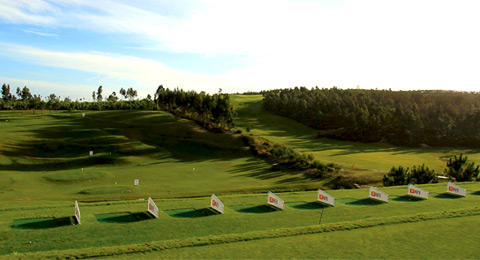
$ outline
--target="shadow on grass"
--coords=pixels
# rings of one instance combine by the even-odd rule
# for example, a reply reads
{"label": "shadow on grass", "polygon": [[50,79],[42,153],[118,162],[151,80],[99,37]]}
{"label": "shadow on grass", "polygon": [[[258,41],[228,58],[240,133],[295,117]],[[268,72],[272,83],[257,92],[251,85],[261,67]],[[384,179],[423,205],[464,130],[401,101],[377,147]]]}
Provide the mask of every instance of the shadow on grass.
{"label": "shadow on grass", "polygon": [[473,195],[480,196],[480,191],[474,191],[476,192],[472,192],[471,195]]}
{"label": "shadow on grass", "polygon": [[[77,169],[95,165],[111,165],[126,164],[128,156],[140,156],[157,158],[160,153],[164,159],[166,153],[170,157],[185,162],[205,161],[209,159],[218,160],[244,157],[250,155],[241,150],[244,146],[242,142],[227,134],[216,134],[200,130],[193,122],[174,119],[171,115],[164,113],[147,113],[139,111],[102,111],[83,118],[78,113],[74,116],[64,113],[45,115],[46,121],[22,128],[23,132],[34,137],[27,140],[19,140],[6,146],[0,147],[0,154],[10,158],[13,163],[5,164],[0,164],[0,170],[15,171],[41,171]],[[94,151],[94,156],[88,156],[89,151]]]}
{"label": "shadow on grass", "polygon": [[437,194],[433,196],[433,197],[441,199],[454,199],[463,198],[463,196],[451,194],[449,193],[440,193],[442,194]]}
{"label": "shadow on grass", "polygon": [[151,219],[155,218],[152,216],[147,212],[136,212],[132,213],[128,212],[122,212],[118,213],[96,214],[95,216],[98,222],[103,224],[112,223],[128,223],[137,222],[150,219]]}
{"label": "shadow on grass", "polygon": [[24,219],[20,219],[14,220],[12,226],[11,226],[13,230],[30,229],[45,229],[58,227],[72,225],[76,224],[76,222],[73,216],[69,217],[51,218]]}
{"label": "shadow on grass", "polygon": [[217,212],[209,208],[204,208],[200,209],[181,209],[165,210],[166,213],[172,217],[179,218],[198,218],[203,217],[220,214],[220,213]]}
{"label": "shadow on grass", "polygon": [[290,202],[285,204],[295,209],[308,210],[313,210],[326,208],[330,207],[330,206],[323,204],[319,202],[306,202],[300,201],[302,202]]}
{"label": "shadow on grass", "polygon": [[364,199],[357,200],[346,202],[345,204],[349,205],[358,206],[364,206],[377,205],[381,205],[387,203],[385,202],[384,202],[368,198],[366,198]]}
{"label": "shadow on grass", "polygon": [[256,214],[267,213],[271,212],[280,211],[280,209],[275,208],[268,205],[258,205],[254,206],[250,205],[237,205],[235,206],[230,206],[231,208],[240,213],[252,213]]}
{"label": "shadow on grass", "polygon": [[391,197],[393,201],[402,202],[415,202],[424,201],[425,199],[414,197],[406,195],[402,195],[404,196],[391,196]]}

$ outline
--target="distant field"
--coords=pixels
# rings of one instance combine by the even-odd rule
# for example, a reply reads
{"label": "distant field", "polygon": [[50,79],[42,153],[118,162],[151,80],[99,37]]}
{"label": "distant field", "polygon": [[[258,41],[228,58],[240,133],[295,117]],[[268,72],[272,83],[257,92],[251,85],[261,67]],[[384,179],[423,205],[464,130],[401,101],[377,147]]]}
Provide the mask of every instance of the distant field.
{"label": "distant field", "polygon": [[425,164],[441,173],[446,166],[443,159],[449,156],[462,153],[468,155],[469,160],[476,162],[477,166],[480,162],[480,150],[462,149],[438,148],[419,148],[399,147],[381,143],[363,143],[347,142],[323,138],[315,138],[317,130],[303,125],[285,117],[277,116],[262,109],[262,95],[233,95],[232,100],[238,114],[237,118],[235,119],[236,127],[245,132],[248,125],[251,129],[251,133],[288,146],[302,152],[313,154],[316,159],[326,162],[333,162],[351,168],[360,168],[387,171],[393,166],[401,165],[405,167],[410,167],[414,165],[418,165]]}

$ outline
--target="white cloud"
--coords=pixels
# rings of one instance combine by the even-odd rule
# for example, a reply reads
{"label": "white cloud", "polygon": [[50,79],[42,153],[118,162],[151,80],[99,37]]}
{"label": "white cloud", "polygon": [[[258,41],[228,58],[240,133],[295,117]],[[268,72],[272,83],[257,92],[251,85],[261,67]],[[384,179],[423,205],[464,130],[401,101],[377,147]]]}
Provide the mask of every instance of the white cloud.
{"label": "white cloud", "polygon": [[23,45],[4,43],[0,43],[0,48],[5,51],[2,55],[26,62],[41,65],[66,69],[88,72],[108,77],[102,81],[108,81],[109,78],[136,82],[140,89],[140,95],[146,96],[149,93],[153,93],[158,85],[162,84],[166,87],[172,88],[179,87],[188,90],[206,91],[212,93],[218,91],[219,87],[225,90],[235,89],[237,87],[226,80],[216,77],[212,77],[170,69],[159,62],[152,60],[122,55],[97,52],[84,53],[62,52],[55,52]]}
{"label": "white cloud", "polygon": [[0,76],[0,80],[1,84],[9,84],[11,88],[11,93],[15,95],[17,87],[24,88],[22,87],[27,86],[33,94],[40,94],[44,98],[53,93],[62,98],[69,97],[75,100],[77,98],[89,98],[88,94],[95,90],[95,88],[88,86],[76,84],[63,84],[51,82],[16,78]]}
{"label": "white cloud", "polygon": [[[141,6],[135,2],[75,0],[29,1],[5,0],[0,5],[0,17],[11,22],[71,28],[107,33],[134,35],[143,40],[143,46],[133,46],[139,48],[156,48],[163,51],[185,53],[197,53],[209,55],[234,54],[249,62],[242,67],[220,76],[224,80],[237,82],[245,88],[280,88],[298,85],[354,87],[358,85],[365,88],[428,89],[434,88],[476,90],[480,85],[478,76],[480,55],[480,35],[476,33],[480,18],[478,14],[480,2],[471,0],[457,1],[434,0],[414,1],[384,1],[376,0],[331,2],[327,1],[246,0],[242,1],[183,1],[178,7],[155,1],[145,3]],[[173,86],[191,85],[193,81],[204,82],[201,86],[220,86],[218,77],[214,78],[171,70],[158,61],[108,54],[89,54],[48,52],[37,49],[29,53],[22,53],[37,63],[93,72],[98,69],[98,73],[124,79],[134,79],[144,86],[167,81]],[[68,61],[71,65],[61,63],[56,60]]]}
{"label": "white cloud", "polygon": [[40,36],[51,37],[58,37],[58,35],[56,34],[41,32],[33,30],[29,30],[25,29],[21,31],[24,31],[25,33],[38,35]]}

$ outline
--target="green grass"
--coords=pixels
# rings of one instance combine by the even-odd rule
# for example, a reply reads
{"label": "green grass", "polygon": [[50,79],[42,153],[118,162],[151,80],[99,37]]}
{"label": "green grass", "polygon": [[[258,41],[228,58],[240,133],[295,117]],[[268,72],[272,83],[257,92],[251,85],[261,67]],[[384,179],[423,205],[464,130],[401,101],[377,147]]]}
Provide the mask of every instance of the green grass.
{"label": "green grass", "polygon": [[[385,233],[392,232],[388,240],[405,239],[399,232],[404,230],[404,223],[427,223],[423,229],[419,224],[415,229],[417,233],[426,232],[422,240],[415,241],[428,252],[429,239],[437,239],[438,233],[431,232],[430,222],[440,220],[446,225],[453,225],[462,218],[480,215],[480,195],[471,193],[465,198],[456,198],[441,196],[445,191],[445,184],[423,185],[422,187],[431,192],[431,199],[422,201],[393,199],[388,203],[379,204],[351,203],[364,200],[368,195],[368,189],[350,190],[335,190],[330,192],[337,200],[336,206],[325,208],[312,206],[316,196],[316,191],[277,193],[286,203],[285,211],[241,210],[254,207],[261,208],[266,204],[266,194],[248,195],[232,195],[220,197],[225,205],[225,214],[219,215],[201,213],[209,204],[209,197],[177,199],[159,199],[155,201],[159,209],[159,219],[140,219],[131,216],[145,214],[147,201],[127,201],[96,203],[79,203],[82,214],[82,225],[68,226],[40,229],[11,230],[12,220],[21,213],[24,218],[68,217],[73,215],[73,204],[62,204],[49,208],[25,208],[11,207],[0,210],[0,238],[2,242],[0,249],[0,255],[9,254],[7,258],[14,252],[21,253],[60,250],[39,258],[51,258],[68,252],[76,257],[114,254],[123,256],[128,252],[146,252],[171,248],[193,247],[190,252],[203,252],[199,245],[233,243],[248,241],[259,246],[267,240],[280,238],[278,247],[286,246],[299,240],[298,236],[320,234],[328,236],[336,236],[328,234],[351,230],[366,229],[355,236],[359,239],[372,228],[378,228]],[[453,233],[448,238],[461,240],[465,237],[479,236],[477,232],[465,226]],[[265,258],[273,255],[258,253],[254,255],[247,251],[242,250],[234,254],[224,255],[230,258]],[[382,189],[393,197],[400,197],[406,195],[406,186]],[[285,256],[304,258],[312,257],[314,252],[321,254],[321,250],[309,249],[302,254]],[[388,257],[403,257],[405,247],[390,249]],[[379,250],[379,246],[373,243],[364,243],[360,246],[366,251]],[[478,183],[461,184],[470,191],[478,190]],[[356,258],[349,254],[339,254],[341,258]],[[181,258],[194,258],[196,253],[192,253]],[[349,245],[337,248],[340,251],[348,249]],[[431,256],[442,257],[436,252],[431,252]],[[459,258],[466,258],[470,254],[461,254]],[[100,219],[107,219],[108,224],[102,223]],[[469,244],[465,253],[471,252]],[[27,238],[32,244],[24,244]],[[362,257],[370,258],[373,254]],[[334,244],[341,243],[335,239]],[[174,253],[171,257],[176,258]]]}
{"label": "green grass", "polygon": [[[446,166],[445,158],[457,154],[463,153],[467,155],[470,161],[474,161],[478,165],[480,161],[480,150],[467,149],[435,148],[421,148],[399,147],[383,143],[363,143],[349,142],[315,137],[318,131],[290,119],[265,111],[262,106],[262,95],[233,95],[231,99],[238,114],[235,120],[236,128],[246,132],[246,127],[249,125],[253,134],[290,147],[304,153],[313,154],[319,161],[336,163],[342,165],[349,170],[354,169],[376,169],[378,175],[382,175],[393,166],[401,165],[405,167],[424,164],[442,174]],[[363,175],[358,170],[355,175]],[[369,176],[376,171],[368,171]]]}
{"label": "green grass", "polygon": [[[174,118],[171,114],[154,111],[118,111],[86,112],[86,118],[81,117],[82,112],[70,113],[66,112],[50,113],[46,112],[33,114],[29,111],[18,112],[0,111],[0,173],[4,181],[0,183],[0,203],[8,201],[75,200],[87,201],[133,199],[150,196],[165,197],[179,197],[204,196],[215,192],[221,194],[255,192],[271,189],[280,190],[314,188],[322,183],[318,181],[313,181],[300,174],[284,174],[267,170],[271,166],[260,159],[254,158],[237,135],[212,133],[206,131],[191,121]],[[133,187],[135,178],[140,180],[140,186]],[[94,151],[94,155],[89,157],[89,151]]]}
{"label": "green grass", "polygon": [[[381,188],[391,196],[390,203],[373,203],[367,199],[368,189],[327,191],[337,199],[335,207],[324,207],[316,203],[316,192],[311,190],[327,185],[326,181],[311,180],[299,172],[272,172],[263,160],[253,157],[238,135],[209,133],[190,121],[176,118],[167,113],[151,111],[115,111],[87,112],[83,119],[80,112],[36,113],[29,111],[0,111],[0,254],[0,258],[84,258],[101,256],[119,258],[426,258],[452,257],[459,258],[475,258],[472,241],[478,240],[479,229],[468,224],[478,220],[480,196],[478,182],[459,184],[470,191],[466,198],[457,198],[445,195],[445,184],[422,185],[432,196],[427,200],[412,200],[405,197],[406,186]],[[261,111],[260,96],[233,96],[238,112],[237,125],[241,130],[250,125],[253,133],[303,152],[312,153],[321,161],[341,164],[347,167],[340,174],[369,178],[373,175],[378,178],[393,165],[409,166],[424,163],[441,171],[443,161],[438,159],[460,151],[448,149],[419,149],[396,147],[383,144],[361,144],[314,138],[316,131],[287,119]],[[430,246],[432,241],[439,241],[440,232],[446,232],[459,248],[458,255],[438,245]],[[274,210],[266,205],[267,190],[275,191],[285,202],[285,211]],[[211,193],[215,193],[225,203],[225,214],[215,214],[208,209]],[[153,219],[147,212],[147,197],[153,197],[159,209],[159,219]],[[82,225],[73,225],[74,199],[79,201],[82,217]],[[478,152],[462,150],[472,159],[478,160]],[[134,179],[140,179],[140,186],[134,186]],[[87,155],[93,149],[94,156]]]}
{"label": "green grass", "polygon": [[[480,221],[480,215],[454,219],[441,219],[424,222],[372,227],[367,229],[358,229],[324,233],[248,241],[241,241],[232,243],[207,245],[199,247],[188,247],[157,251],[122,255],[121,259],[136,259],[140,258],[149,259],[298,259],[397,259],[474,259],[478,257],[478,247],[477,242],[480,238],[480,226],[471,224]],[[456,236],[452,237],[451,234],[457,234],[458,230],[462,230],[466,226],[471,227],[468,233],[464,233],[462,237]]]}

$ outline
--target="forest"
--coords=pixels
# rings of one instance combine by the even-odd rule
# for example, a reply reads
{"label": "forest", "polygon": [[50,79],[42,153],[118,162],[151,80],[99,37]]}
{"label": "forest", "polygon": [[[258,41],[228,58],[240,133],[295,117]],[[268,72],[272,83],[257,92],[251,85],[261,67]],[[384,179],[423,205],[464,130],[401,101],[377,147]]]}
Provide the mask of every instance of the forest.
{"label": "forest", "polygon": [[423,146],[480,147],[480,93],[445,91],[402,91],[351,89],[346,90],[335,88],[326,89],[314,88],[296,87],[291,89],[280,89],[262,92],[264,99],[264,109],[279,115],[288,117],[319,130],[318,137],[324,137],[350,141],[369,142],[384,142],[396,145],[413,146]]}
{"label": "forest", "polygon": [[161,84],[157,89],[153,99],[149,93],[146,98],[138,99],[137,91],[132,88],[124,89],[122,87],[118,93],[113,92],[104,99],[103,92],[103,86],[99,86],[97,90],[92,92],[92,96],[93,102],[78,100],[73,101],[68,97],[62,99],[54,93],[44,98],[39,95],[31,93],[30,89],[26,86],[16,89],[16,95],[12,93],[11,87],[7,84],[2,84],[2,97],[0,100],[0,110],[32,110],[34,114],[38,111],[40,113],[44,110],[54,111],[61,110],[75,111],[76,110],[161,110],[169,112],[176,116],[193,120],[210,131],[219,132],[229,131],[234,125],[233,120],[234,112],[228,95],[219,93],[211,95],[204,92],[198,93],[194,91],[185,91],[177,88],[173,90],[165,89]]}

